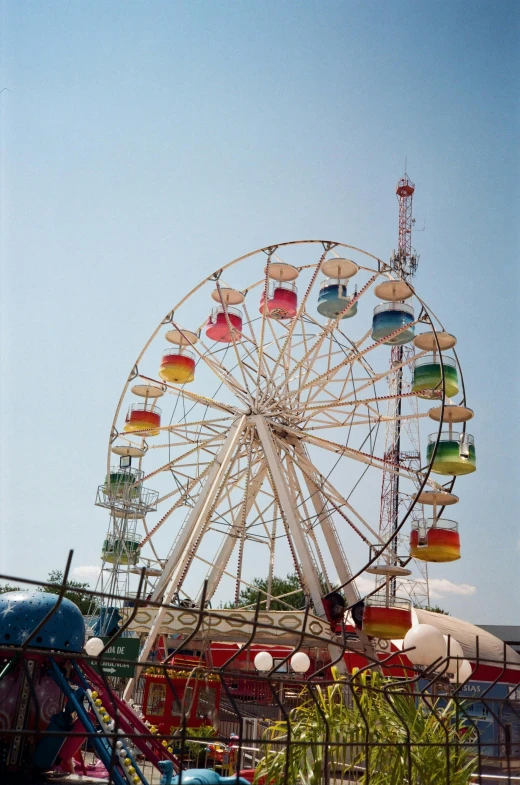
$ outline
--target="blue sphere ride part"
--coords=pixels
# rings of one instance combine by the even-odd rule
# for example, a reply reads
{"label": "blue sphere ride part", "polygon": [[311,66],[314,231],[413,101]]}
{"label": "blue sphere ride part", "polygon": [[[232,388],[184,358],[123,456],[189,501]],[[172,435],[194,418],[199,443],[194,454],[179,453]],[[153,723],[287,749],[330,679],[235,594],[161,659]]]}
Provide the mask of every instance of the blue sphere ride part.
{"label": "blue sphere ride part", "polygon": [[[0,595],[0,644],[16,647],[28,642],[31,647],[78,653],[82,651],[85,639],[85,624],[80,609],[70,600],[64,597],[58,607],[59,595],[40,591],[23,591],[6,592]],[[53,608],[57,608],[40,630],[32,637],[32,633]]]}

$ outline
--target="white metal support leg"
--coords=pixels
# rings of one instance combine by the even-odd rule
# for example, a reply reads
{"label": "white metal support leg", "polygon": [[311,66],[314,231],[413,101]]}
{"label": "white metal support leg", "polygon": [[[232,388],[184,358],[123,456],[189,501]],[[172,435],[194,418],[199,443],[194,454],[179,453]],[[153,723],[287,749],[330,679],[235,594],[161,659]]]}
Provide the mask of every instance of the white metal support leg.
{"label": "white metal support leg", "polygon": [[[336,530],[327,509],[325,500],[315,482],[304,474],[306,485],[310,495],[313,506],[320,523],[330,553],[341,584],[347,583],[343,591],[349,607],[361,600],[357,588],[353,582],[348,583],[353,576],[338,539]],[[366,653],[377,659],[376,652],[367,635],[358,629],[358,635]],[[297,452],[304,455],[301,449],[297,447]]]}
{"label": "white metal support leg", "polygon": [[309,589],[316,614],[321,617],[325,616],[322,601],[322,592],[319,577],[316,571],[308,544],[303,531],[296,516],[293,497],[287,484],[279,454],[277,450],[270,430],[263,415],[255,415],[251,418],[255,423],[256,427],[276,490],[281,508],[289,529]]}
{"label": "white metal support leg", "polygon": [[[192,510],[167,561],[163,573],[159,579],[151,599],[166,604],[170,602],[183,572],[192,547],[197,541],[207,525],[208,518],[237,445],[242,434],[246,417],[244,415],[234,422],[216,458]],[[166,608],[159,608],[156,614],[140,656],[140,660],[146,660],[159,633]],[[124,694],[126,700],[132,696],[135,681],[139,678],[141,669],[137,669],[135,678],[129,681]]]}

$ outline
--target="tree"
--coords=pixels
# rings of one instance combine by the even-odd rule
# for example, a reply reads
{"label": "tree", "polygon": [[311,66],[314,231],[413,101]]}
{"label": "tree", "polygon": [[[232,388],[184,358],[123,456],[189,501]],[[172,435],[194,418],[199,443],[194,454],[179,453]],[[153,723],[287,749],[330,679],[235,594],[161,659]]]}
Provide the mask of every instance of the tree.
{"label": "tree", "polygon": [[3,584],[5,585],[0,585],[0,594],[13,591],[19,591],[21,587],[12,586],[9,584]]}
{"label": "tree", "polygon": [[[286,610],[288,606],[298,609],[305,608],[305,596],[301,588],[297,573],[290,573],[284,578],[273,576],[271,590],[270,594],[274,597],[289,594],[279,601],[271,599],[270,610]],[[224,603],[223,608],[241,607],[251,605],[255,608],[259,592],[261,596],[260,609],[266,609],[266,595],[268,584],[267,578],[255,578],[251,581],[251,585],[244,588],[240,593],[238,607],[233,603]]]}
{"label": "tree", "polygon": [[[89,583],[84,583],[68,580],[67,585],[71,588],[65,592],[64,597],[76,604],[79,608],[83,615],[94,614],[98,611],[99,605],[97,599],[81,591],[89,588]],[[44,587],[38,590],[48,593],[59,594],[63,581],[63,572],[60,570],[52,570],[48,576],[47,582],[54,585]]]}
{"label": "tree", "polygon": [[304,785],[318,785],[323,782],[323,771],[327,765],[330,772],[341,772],[345,782],[355,778],[361,785],[437,785],[448,782],[452,785],[469,785],[478,763],[474,748],[475,736],[471,726],[463,720],[456,700],[436,700],[428,695],[428,703],[412,693],[410,686],[375,672],[362,672],[349,683],[333,668],[333,682],[327,686],[317,684],[312,687],[314,695],[290,712],[288,722],[284,720],[271,724],[264,736],[265,756],[257,767],[256,780],[278,785],[288,782]]}
{"label": "tree", "polygon": [[[273,576],[270,593],[271,595],[270,610],[277,611],[287,610],[288,607],[303,610],[308,602],[302,589],[298,575],[294,572],[289,574],[284,578]],[[249,606],[256,607],[258,595],[261,594],[260,609],[266,610],[266,598],[268,583],[267,578],[253,578],[250,585],[241,590],[238,604],[227,602],[220,606],[224,608],[229,608]],[[327,594],[329,590],[326,584],[324,576],[319,575],[323,596]],[[280,600],[271,599],[274,597],[281,597]]]}
{"label": "tree", "polygon": [[424,607],[420,609],[431,612],[446,615],[451,615],[446,611],[438,606],[424,606]]}

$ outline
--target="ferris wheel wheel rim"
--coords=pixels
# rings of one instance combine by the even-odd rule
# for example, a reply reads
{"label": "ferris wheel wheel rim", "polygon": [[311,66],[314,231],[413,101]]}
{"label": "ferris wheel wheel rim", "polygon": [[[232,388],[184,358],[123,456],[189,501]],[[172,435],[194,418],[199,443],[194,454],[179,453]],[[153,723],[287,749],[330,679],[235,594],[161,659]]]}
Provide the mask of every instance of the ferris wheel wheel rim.
{"label": "ferris wheel wheel rim", "polygon": [[[344,248],[356,251],[376,261],[379,269],[375,270],[363,267],[361,269],[369,270],[383,276],[388,280],[393,278],[393,271],[377,257],[364,250],[345,243],[319,240],[297,240],[269,246],[265,246],[235,259],[228,263],[217,272],[202,281],[180,300],[173,310],[169,312],[152,335],[139,356],[133,369],[137,369],[138,364],[163,325],[171,322],[165,321],[168,317],[172,318],[175,311],[185,302],[207,283],[213,280],[216,275],[221,275],[223,271],[237,264],[263,252],[268,253],[273,249],[286,248],[292,246],[317,244],[328,245],[332,248]],[[121,396],[120,405],[133,378],[130,377]],[[414,293],[418,300],[427,311],[431,313],[415,292]],[[114,420],[114,424],[120,409],[119,405]],[[316,267],[316,264],[302,266],[305,267]],[[435,327],[432,322],[431,327],[435,334]],[[257,286],[260,282],[252,286]]]}

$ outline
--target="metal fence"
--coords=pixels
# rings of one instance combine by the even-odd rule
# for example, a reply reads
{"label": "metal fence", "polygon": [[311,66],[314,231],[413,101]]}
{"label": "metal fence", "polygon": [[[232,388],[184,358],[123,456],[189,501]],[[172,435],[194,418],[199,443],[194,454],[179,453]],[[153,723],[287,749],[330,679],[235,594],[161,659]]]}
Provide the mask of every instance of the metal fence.
{"label": "metal fence", "polygon": [[[295,654],[308,649],[310,639],[315,650],[330,651],[331,637],[310,636],[303,626],[299,641],[264,672],[243,664],[259,635],[257,607],[245,638],[217,668],[203,653],[195,663],[186,653],[197,640],[197,632],[214,611],[204,606],[194,610],[198,620],[191,633],[153,662],[118,658],[118,662],[140,670],[131,703],[122,698],[128,679],[114,676],[110,651],[130,631],[137,609],[164,607],[137,595],[122,624],[96,657],[88,654],[80,644],[74,652],[44,637],[49,625],[65,615],[68,593],[78,591],[66,583],[70,558],[61,587],[0,574],[0,581],[37,590],[56,592],[49,608],[35,626],[24,628],[18,641],[8,634],[10,595],[0,595],[0,783],[35,783],[67,779],[72,772],[100,777],[116,785],[151,785],[160,782],[215,782],[219,779],[189,779],[194,769],[213,769],[224,781],[318,785],[360,782],[364,785],[465,785],[471,781],[491,784],[520,782],[520,669],[509,660],[506,646],[501,661],[486,661],[478,655],[473,665],[493,668],[493,676],[474,697],[469,684],[456,683],[447,678],[448,658],[427,669],[412,668],[399,651],[387,651],[347,673],[344,656],[353,652],[352,638],[344,631],[333,639],[332,654],[326,664],[314,663],[305,674],[292,672],[290,664]],[[85,590],[81,593],[105,604],[128,604],[129,599]]]}

